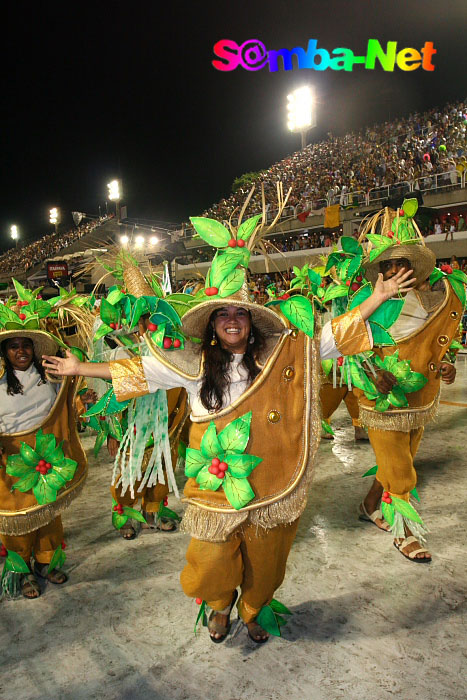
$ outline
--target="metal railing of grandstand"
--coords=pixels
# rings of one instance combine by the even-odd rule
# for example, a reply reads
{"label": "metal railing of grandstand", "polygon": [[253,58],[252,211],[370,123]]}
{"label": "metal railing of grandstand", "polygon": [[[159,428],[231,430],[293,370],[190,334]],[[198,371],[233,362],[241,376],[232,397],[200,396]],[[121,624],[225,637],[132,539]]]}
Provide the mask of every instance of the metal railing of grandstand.
{"label": "metal railing of grandstand", "polygon": [[[455,169],[446,172],[426,175],[410,181],[406,180],[370,189],[369,191],[359,190],[336,194],[332,196],[315,200],[309,200],[306,204],[305,210],[317,211],[332,205],[339,204],[344,207],[372,206],[392,197],[401,196],[417,191],[424,192],[440,192],[450,189],[458,189],[465,188],[467,183],[467,172],[461,173]],[[300,213],[298,206],[288,206],[283,211],[279,221],[295,217]],[[267,223],[272,222],[277,214],[277,210],[272,210],[267,207]],[[190,226],[184,229],[184,238],[189,239],[194,235],[194,228]],[[231,223],[236,226],[238,219],[234,218]],[[253,216],[262,212],[256,212],[248,215]],[[200,246],[205,245],[200,240]]]}

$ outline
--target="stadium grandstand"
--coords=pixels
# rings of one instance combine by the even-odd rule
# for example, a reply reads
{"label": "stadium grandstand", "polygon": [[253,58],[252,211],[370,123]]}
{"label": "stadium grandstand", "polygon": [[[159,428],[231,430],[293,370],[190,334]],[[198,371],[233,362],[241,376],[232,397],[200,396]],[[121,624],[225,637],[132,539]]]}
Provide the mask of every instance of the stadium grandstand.
{"label": "stadium grandstand", "polygon": [[[221,200],[204,211],[204,216],[220,219],[235,218],[253,184],[257,185],[245,214],[261,213],[261,185],[265,191],[267,219],[273,221],[277,205],[277,183],[281,182],[285,193],[291,188],[288,205],[268,238],[270,258],[285,284],[293,265],[302,265],[313,256],[328,254],[341,235],[356,235],[361,218],[385,205],[398,206],[405,196],[417,196],[420,206],[416,221],[439,261],[451,261],[465,270],[467,266],[467,147],[467,101],[463,100],[407,117],[369,127],[358,132],[337,137],[331,134],[322,142],[311,144],[254,176],[228,198]],[[75,271],[83,269],[83,262],[111,244],[128,245],[136,255],[156,265],[166,260],[172,264],[172,277],[180,287],[203,274],[208,269],[211,252],[199,239],[194,239],[190,224],[177,225],[145,220],[110,217],[84,218],[73,230],[50,234],[17,248],[10,249],[0,257],[0,281],[6,294],[12,274],[33,288],[47,283],[51,262],[66,271],[65,282],[74,277]],[[264,284],[272,278],[267,275],[263,256],[255,256],[250,265],[257,279],[252,283],[261,298]],[[97,273],[72,280],[79,290],[87,292],[98,279]]]}

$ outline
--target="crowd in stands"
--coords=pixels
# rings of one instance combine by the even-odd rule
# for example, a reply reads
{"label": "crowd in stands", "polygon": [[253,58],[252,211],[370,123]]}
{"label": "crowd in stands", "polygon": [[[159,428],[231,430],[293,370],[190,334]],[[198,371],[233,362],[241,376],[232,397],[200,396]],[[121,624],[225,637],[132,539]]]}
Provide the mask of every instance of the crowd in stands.
{"label": "crowd in stands", "polygon": [[[292,186],[292,192],[288,202],[294,208],[296,213],[319,209],[331,204],[352,205],[353,199],[349,193],[359,192],[366,193],[375,188],[385,188],[403,183],[390,194],[404,194],[411,188],[425,191],[434,187],[454,187],[467,168],[466,134],[467,130],[467,101],[446,105],[441,109],[436,107],[421,114],[416,113],[394,121],[380,124],[340,137],[329,134],[326,140],[315,144],[311,144],[262,172],[256,183],[264,185],[267,206],[270,211],[277,209],[277,182],[282,181],[284,193]],[[228,219],[234,209],[242,206],[251,187],[243,187],[229,197],[211,206],[203,215],[219,219]],[[261,187],[257,186],[247,210],[250,215],[261,211]],[[435,174],[446,173],[436,181]]]}
{"label": "crowd in stands", "polygon": [[107,217],[100,217],[99,219],[86,222],[66,232],[61,231],[46,235],[39,239],[29,244],[16,248],[11,249],[4,253],[0,257],[0,273],[4,273],[9,272],[13,273],[18,270],[27,271],[39,263],[58,254],[62,250],[93,230],[107,219]]}

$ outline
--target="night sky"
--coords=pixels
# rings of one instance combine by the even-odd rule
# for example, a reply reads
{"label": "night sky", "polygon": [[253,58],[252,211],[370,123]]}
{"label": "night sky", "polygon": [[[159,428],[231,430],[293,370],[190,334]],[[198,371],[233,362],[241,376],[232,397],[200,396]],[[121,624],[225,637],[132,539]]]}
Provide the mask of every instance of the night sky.
{"label": "night sky", "polygon": [[[129,216],[176,223],[198,213],[230,192],[232,180],[246,171],[262,169],[299,148],[299,136],[288,133],[286,126],[286,94],[308,81],[315,87],[318,101],[317,124],[310,137],[315,142],[331,131],[337,134],[463,97],[467,94],[467,0],[339,0],[296,2],[290,0],[263,2],[171,3],[166,6],[154,2],[43,3],[32,6],[19,2],[2,16],[3,90],[1,247],[9,244],[9,225],[17,223],[24,237],[39,236],[51,229],[47,212],[51,206],[97,214],[99,204],[104,205],[108,180],[121,176]],[[373,72],[357,65],[352,73],[304,70],[270,73],[267,67],[255,72],[238,68],[231,73],[216,71],[212,66],[214,43],[226,37],[240,43],[256,37],[270,49],[305,47],[312,38],[329,51],[340,46],[365,54],[368,38],[398,42],[398,48],[421,48],[425,41],[433,41],[438,52],[433,59],[436,70],[386,73],[378,66]]]}

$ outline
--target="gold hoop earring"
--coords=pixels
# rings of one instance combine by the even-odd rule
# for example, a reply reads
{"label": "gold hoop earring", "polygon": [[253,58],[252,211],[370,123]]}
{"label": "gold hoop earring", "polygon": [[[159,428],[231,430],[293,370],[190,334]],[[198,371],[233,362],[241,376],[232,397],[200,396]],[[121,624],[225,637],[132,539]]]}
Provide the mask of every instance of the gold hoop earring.
{"label": "gold hoop earring", "polygon": [[213,334],[212,338],[210,342],[211,346],[213,346],[217,345],[217,339],[214,327],[213,329]]}

